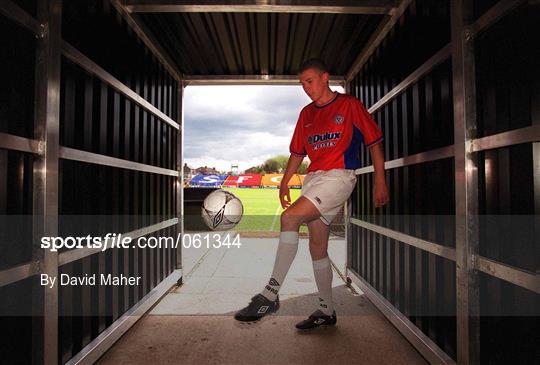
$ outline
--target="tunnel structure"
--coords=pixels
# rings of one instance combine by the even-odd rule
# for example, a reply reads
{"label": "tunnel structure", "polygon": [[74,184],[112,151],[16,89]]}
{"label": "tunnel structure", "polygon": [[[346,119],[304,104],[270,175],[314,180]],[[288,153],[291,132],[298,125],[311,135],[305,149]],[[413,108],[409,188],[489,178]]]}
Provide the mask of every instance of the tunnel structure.
{"label": "tunnel structure", "polygon": [[[347,205],[347,281],[362,291],[429,363],[536,363],[539,357],[537,340],[539,308],[540,176],[540,44],[537,39],[540,10],[538,1],[480,0],[338,0],[334,1],[116,0],[3,0],[0,5],[3,52],[0,71],[4,85],[0,93],[0,214],[4,216],[0,234],[0,292],[2,315],[2,359],[15,359],[21,363],[93,363],[172,287],[182,281],[180,248],[130,250],[78,248],[55,251],[40,248],[40,237],[120,232],[136,237],[183,233],[183,193],[180,185],[183,162],[183,90],[188,85],[297,84],[297,71],[303,59],[320,56],[330,66],[331,80],[362,101],[383,131],[387,180],[392,199],[386,207],[375,210],[371,198],[373,169],[367,148],[361,147],[357,186]],[[40,276],[64,273],[138,274],[143,277],[141,285],[106,288],[50,287],[41,285]]]}

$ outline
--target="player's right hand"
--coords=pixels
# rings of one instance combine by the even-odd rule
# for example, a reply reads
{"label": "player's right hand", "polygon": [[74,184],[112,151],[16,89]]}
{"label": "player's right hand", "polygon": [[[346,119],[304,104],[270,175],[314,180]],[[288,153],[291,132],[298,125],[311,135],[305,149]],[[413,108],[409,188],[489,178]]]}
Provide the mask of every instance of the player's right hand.
{"label": "player's right hand", "polygon": [[291,205],[291,201],[289,189],[288,184],[281,184],[279,190],[279,196],[281,205],[283,209],[287,209],[286,208]]}

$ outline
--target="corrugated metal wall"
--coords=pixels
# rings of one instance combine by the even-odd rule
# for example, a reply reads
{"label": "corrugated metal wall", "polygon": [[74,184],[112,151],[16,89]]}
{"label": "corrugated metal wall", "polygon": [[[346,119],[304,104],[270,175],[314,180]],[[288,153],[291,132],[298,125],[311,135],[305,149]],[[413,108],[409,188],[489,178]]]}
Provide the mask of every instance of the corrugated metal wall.
{"label": "corrugated metal wall", "polygon": [[[428,156],[433,150],[453,145],[452,82],[450,60],[444,61],[382,107],[374,111],[372,106],[450,41],[449,4],[445,2],[415,1],[408,9],[351,83],[350,92],[362,100],[384,132],[385,155],[387,160],[395,160],[422,153]],[[455,357],[455,269],[452,261],[361,227],[354,227],[350,263],[356,272],[435,341],[448,353]],[[454,175],[452,158],[394,168],[387,171],[387,181],[391,196],[391,203],[381,210],[373,208],[372,199],[372,174],[366,173],[359,176],[357,188],[353,194],[353,217],[416,237],[450,247],[455,247],[454,212]],[[362,148],[361,159],[363,166],[371,165],[369,152]]]}
{"label": "corrugated metal wall", "polygon": [[[0,15],[0,33],[11,35],[1,37],[2,58],[0,56],[0,77],[2,84],[0,91],[0,133],[6,133],[0,136],[0,141],[5,141],[5,136],[9,135],[32,138],[34,131],[34,94],[35,74],[27,71],[35,69],[37,40],[31,32],[26,31],[6,17]],[[32,261],[32,213],[33,153],[0,147],[0,216],[12,216],[13,222],[1,218],[0,229],[0,272]],[[4,330],[0,331],[0,359],[16,358],[22,363],[31,363],[32,355],[27,344],[32,342],[33,320],[28,314],[33,312],[31,298],[33,287],[37,282],[36,277],[26,277],[20,280],[4,285],[4,279],[0,287],[0,327]],[[35,15],[36,3],[24,2],[22,6]]]}
{"label": "corrugated metal wall", "polygon": [[[109,1],[89,0],[62,3],[62,52],[59,90],[59,145],[58,190],[53,198],[58,200],[58,236],[103,236],[107,233],[135,233],[139,236],[176,236],[178,226],[178,182],[180,135],[178,124],[180,106],[179,83],[147,48]],[[123,315],[180,266],[179,248],[155,248],[112,249],[96,253],[86,249],[61,250],[55,257],[59,274],[75,275],[110,274],[142,277],[140,285],[128,286],[59,286],[57,293],[51,294],[58,311],[58,324],[56,330],[45,325],[33,313],[47,317],[40,301],[48,289],[40,285],[34,263],[41,261],[32,246],[34,210],[36,197],[33,177],[34,161],[40,161],[35,121],[40,118],[34,106],[34,97],[41,98],[34,79],[40,72],[36,65],[48,57],[35,49],[42,39],[31,32],[35,29],[20,26],[20,17],[0,17],[1,32],[11,37],[2,37],[4,53],[0,70],[4,84],[0,105],[0,129],[2,140],[0,147],[0,214],[5,215],[0,234],[1,265],[2,329],[11,328],[2,345],[1,358],[16,359],[22,363],[41,362],[51,358],[45,345],[47,337],[58,337],[58,362],[65,363],[79,353],[89,354],[92,341],[109,329]],[[25,1],[23,8],[31,16],[38,13],[35,5]],[[19,218],[20,225],[12,225],[16,215],[28,215],[26,220]],[[10,270],[20,265],[25,270],[23,274]],[[33,352],[28,350],[33,342]]]}
{"label": "corrugated metal wall", "polygon": [[[540,142],[513,144],[499,148],[478,152],[479,202],[479,214],[488,218],[480,221],[479,229],[480,233],[479,251],[480,255],[528,272],[539,273],[540,269]],[[486,137],[523,128],[540,125],[540,70],[537,63],[540,58],[540,45],[537,32],[540,16],[540,6],[524,6],[508,14],[476,40],[476,70],[478,137]],[[480,277],[480,313],[482,317],[480,331],[482,362],[504,364],[511,362],[530,364],[540,361],[540,350],[538,346],[540,295],[492,276],[482,273]]]}
{"label": "corrugated metal wall", "polygon": [[[454,158],[454,98],[450,30],[450,1],[418,1],[413,2],[359,72],[348,84],[349,92],[363,101],[383,130],[386,159],[391,165],[386,174],[391,196],[391,203],[382,209],[375,209],[372,204],[372,174],[368,167],[360,169],[358,183],[352,198],[352,224],[349,231],[349,268],[370,288],[377,292],[454,360],[458,360],[459,342],[467,339],[457,339],[456,246],[456,198]],[[487,274],[485,265],[480,271],[478,284],[480,312],[479,340],[481,363],[533,363],[538,360],[538,346],[534,344],[540,300],[538,293],[512,283],[521,269],[529,279],[539,271],[537,218],[540,213],[539,166],[540,151],[537,142],[530,143],[528,138],[498,135],[503,147],[477,147],[478,175],[479,255],[511,267],[512,274]],[[538,7],[525,5],[511,11],[491,27],[475,34],[477,127],[477,144],[482,145],[480,138],[540,124],[540,79],[537,64],[540,48],[534,34],[540,15]],[[476,21],[497,2],[475,2]],[[372,165],[368,152],[365,148],[360,154],[364,166]],[[395,96],[386,97],[391,90]],[[494,17],[490,14],[481,21]],[[504,281],[492,275],[505,277]]]}

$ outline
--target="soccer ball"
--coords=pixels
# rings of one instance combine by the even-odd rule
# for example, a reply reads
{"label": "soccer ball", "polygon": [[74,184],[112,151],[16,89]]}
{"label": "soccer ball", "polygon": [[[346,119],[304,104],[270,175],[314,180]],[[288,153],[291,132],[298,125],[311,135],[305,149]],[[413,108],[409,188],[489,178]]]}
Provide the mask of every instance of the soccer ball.
{"label": "soccer ball", "polygon": [[232,228],[240,222],[243,214],[243,205],[239,198],[227,191],[220,189],[213,192],[206,197],[203,203],[202,210],[202,217],[208,227],[213,230],[227,230]]}

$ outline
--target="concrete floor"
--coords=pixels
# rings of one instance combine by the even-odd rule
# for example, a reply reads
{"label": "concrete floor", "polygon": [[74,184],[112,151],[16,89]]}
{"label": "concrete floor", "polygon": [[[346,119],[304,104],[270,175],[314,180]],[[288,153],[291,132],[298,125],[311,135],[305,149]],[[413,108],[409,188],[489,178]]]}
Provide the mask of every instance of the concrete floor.
{"label": "concrete floor", "polygon": [[[252,296],[262,290],[271,272],[277,246],[277,239],[241,238],[241,248],[189,249],[183,251],[184,284],[169,293],[100,359],[100,364],[301,364],[427,364],[416,351],[369,301],[364,295],[355,293],[346,287],[339,275],[334,271],[333,290],[335,307],[338,317],[338,324],[335,328],[320,329],[307,333],[298,333],[294,327],[295,323],[305,318],[317,308],[317,292],[307,240],[301,240],[297,256],[280,291],[281,306],[279,312],[254,324],[242,324],[231,318],[234,312],[247,304]],[[345,241],[333,239],[329,245],[330,258],[341,272],[345,266]]]}

